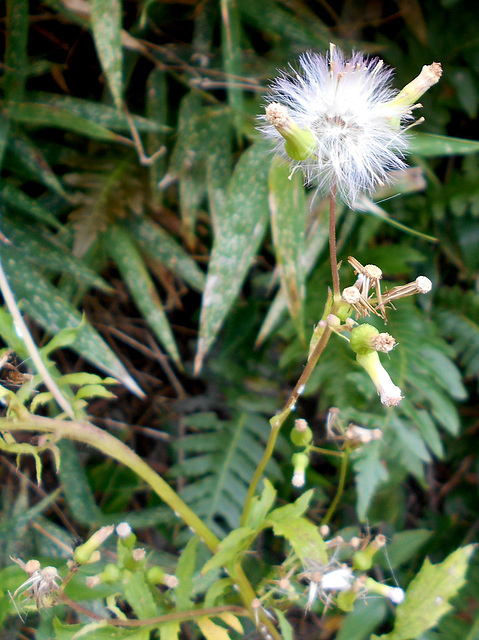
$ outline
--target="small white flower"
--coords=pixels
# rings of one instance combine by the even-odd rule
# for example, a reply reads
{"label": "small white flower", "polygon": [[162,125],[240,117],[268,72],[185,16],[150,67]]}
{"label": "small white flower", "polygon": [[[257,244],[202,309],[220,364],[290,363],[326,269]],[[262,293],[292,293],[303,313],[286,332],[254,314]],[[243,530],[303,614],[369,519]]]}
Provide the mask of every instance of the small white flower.
{"label": "small white flower", "polygon": [[323,575],[320,585],[322,590],[327,591],[348,591],[351,587],[354,576],[351,568],[347,567],[343,568],[337,569]]}
{"label": "small white flower", "polygon": [[404,590],[398,587],[389,587],[387,593],[386,591],[384,595],[389,599],[395,604],[401,604],[405,599],[405,594]]}
{"label": "small white flower", "polygon": [[361,193],[374,191],[390,181],[388,171],[405,169],[404,155],[408,146],[404,125],[413,121],[412,110],[417,106],[412,103],[440,78],[441,68],[437,63],[424,68],[419,77],[399,93],[391,87],[392,71],[379,58],[369,59],[358,53],[353,53],[351,59],[347,60],[341,50],[331,44],[329,57],[313,53],[303,54],[300,59],[301,72],[283,73],[272,85],[272,96],[264,118],[266,124],[261,131],[277,143],[277,151],[303,169],[308,184],[316,183],[321,191],[332,192],[335,188],[346,204],[353,205]]}
{"label": "small white flower", "polygon": [[117,524],[116,531],[117,535],[121,538],[126,538],[131,535],[132,531],[131,526],[126,522],[121,522],[118,526]]}

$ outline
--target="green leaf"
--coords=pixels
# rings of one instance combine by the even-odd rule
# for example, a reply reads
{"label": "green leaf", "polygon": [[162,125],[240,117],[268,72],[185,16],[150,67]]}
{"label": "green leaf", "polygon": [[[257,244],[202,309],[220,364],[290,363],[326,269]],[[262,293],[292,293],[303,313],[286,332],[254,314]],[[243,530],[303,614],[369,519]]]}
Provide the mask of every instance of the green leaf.
{"label": "green leaf", "polygon": [[142,217],[131,217],[123,222],[126,227],[134,236],[139,245],[151,261],[159,261],[189,284],[192,288],[199,292],[203,291],[206,277],[196,263],[174,239],[161,227],[149,219]]}
{"label": "green leaf", "polygon": [[122,0],[90,0],[92,30],[99,59],[104,72],[115,104],[119,111],[122,108],[123,81],[122,77],[123,69],[122,40]]}
{"label": "green leaf", "polygon": [[122,276],[125,281],[136,304],[159,340],[178,367],[181,367],[180,358],[173,334],[154,283],[150,276],[142,258],[130,235],[125,228],[119,225],[111,225],[104,233],[105,244],[108,252],[114,260]]}
{"label": "green leaf", "polygon": [[264,478],[264,488],[260,498],[258,495],[253,498],[251,507],[248,515],[248,519],[245,524],[253,528],[259,528],[264,526],[264,521],[268,513],[273,505],[276,498],[276,491],[270,481],[266,478]]}
{"label": "green leaf", "polygon": [[142,571],[135,571],[131,573],[129,571],[124,577],[122,581],[122,588],[123,594],[129,604],[132,608],[139,619],[152,618],[158,615],[158,610],[149,586]]}
{"label": "green leaf", "polygon": [[176,607],[177,611],[185,611],[193,608],[193,602],[192,598],[193,588],[193,577],[195,570],[199,539],[193,536],[189,541],[182,552],[179,558],[175,574],[178,579],[179,583],[173,592],[173,597],[176,603]]}
{"label": "green leaf", "polygon": [[474,140],[470,140],[432,134],[422,133],[411,133],[411,143],[410,152],[425,157],[430,157],[471,154],[479,152],[479,142]]}
{"label": "green leaf", "polygon": [[22,100],[27,76],[28,62],[27,48],[28,40],[29,18],[29,4],[28,0],[7,0],[6,26],[7,32],[5,58],[5,69],[4,88],[7,100],[11,101]]}
{"label": "green leaf", "polygon": [[367,213],[379,218],[386,223],[410,235],[416,236],[424,240],[431,242],[437,242],[438,238],[423,233],[405,225],[390,217],[389,213],[377,204],[367,197],[363,196],[358,203],[355,208],[359,211]]}
{"label": "green leaf", "polygon": [[237,297],[246,275],[266,232],[268,212],[267,193],[267,184],[268,160],[266,148],[263,144],[256,143],[241,156],[229,186],[225,210],[219,219],[209,265],[201,312],[198,348],[194,368],[197,375],[201,369],[204,359],[218,333],[229,310]]}
{"label": "green leaf", "polygon": [[397,607],[395,624],[392,633],[380,636],[380,640],[412,640],[418,638],[427,630],[435,626],[442,617],[453,608],[449,602],[459,591],[466,581],[466,574],[468,567],[468,562],[477,545],[468,545],[457,550],[451,554],[441,563],[433,565],[426,559],[420,571],[408,586],[404,602]]}
{"label": "green leaf", "polygon": [[62,440],[58,444],[60,451],[60,464],[59,475],[62,485],[66,502],[71,513],[75,520],[84,525],[91,527],[102,521],[102,514],[94,499],[93,494],[78,454],[74,444],[66,440]]}
{"label": "green leaf", "polygon": [[31,176],[39,182],[62,196],[66,196],[64,189],[59,180],[52,170],[43,154],[39,148],[31,142],[31,140],[17,129],[14,134],[10,136],[8,143],[9,148]]}
{"label": "green leaf", "polygon": [[176,621],[167,622],[162,624],[159,628],[160,640],[179,640],[179,634],[181,630],[180,623]]}
{"label": "green leaf", "polygon": [[74,132],[93,139],[111,142],[125,143],[125,139],[97,123],[77,115],[66,109],[51,105],[45,105],[32,102],[24,103],[17,102],[13,103],[8,104],[7,112],[12,121],[40,127],[52,127]]}
{"label": "green leaf", "polygon": [[306,202],[302,175],[296,171],[291,177],[289,165],[276,155],[270,167],[269,178],[269,203],[271,215],[271,223],[276,259],[279,269],[282,287],[290,313],[301,341],[305,342],[304,326],[305,271],[303,261],[305,249]]}
{"label": "green leaf", "polygon": [[304,564],[311,560],[319,562],[322,565],[328,565],[328,560],[327,547],[318,529],[314,524],[302,517],[292,517],[285,519],[277,520],[274,518],[268,518],[267,523],[273,527],[274,535],[285,537],[291,545],[297,555]]}
{"label": "green leaf", "polygon": [[238,85],[238,79],[243,75],[242,70],[241,22],[238,10],[238,2],[235,0],[220,0],[221,12],[221,39],[223,63],[226,74],[228,102],[233,112],[238,133],[242,132],[242,118],[244,110],[244,105],[243,90]]}
{"label": "green leaf", "polygon": [[[164,69],[156,68],[151,71],[148,77],[146,93],[146,107],[148,118],[148,122],[152,122],[161,129],[167,121],[168,117],[167,75]],[[163,191],[160,186],[160,182],[166,173],[166,155],[163,155],[148,168],[150,190],[153,207],[161,207],[163,200]],[[149,154],[153,154],[166,144],[166,135],[153,131],[148,135],[147,144],[147,150]]]}
{"label": "green leaf", "polygon": [[26,260],[23,255],[18,253],[13,247],[4,245],[1,249],[1,255],[4,267],[11,287],[17,299],[22,301],[22,307],[37,323],[50,333],[56,333],[63,329],[79,327],[76,340],[72,348],[97,367],[116,378],[134,393],[141,397],[143,393],[136,383],[126,370],[119,359],[107,345],[87,320],[83,321],[81,314],[59,295],[58,290],[47,281],[39,276]]}
{"label": "green leaf", "polygon": [[367,640],[374,629],[378,627],[385,618],[387,614],[387,607],[384,598],[368,598],[367,600],[359,599],[356,600],[353,610],[345,616],[335,640]]}
{"label": "green leaf", "polygon": [[396,533],[388,544],[384,551],[384,560],[380,565],[385,569],[394,569],[414,557],[421,547],[434,535],[434,531],[429,531],[425,529],[416,529],[403,531]]}
{"label": "green leaf", "polygon": [[258,531],[249,527],[239,527],[231,532],[228,536],[221,541],[215,554],[204,565],[202,572],[204,574],[211,570],[226,566],[228,564],[249,548],[258,533]]}
{"label": "green leaf", "polygon": [[268,520],[271,522],[281,522],[293,518],[298,518],[304,514],[308,508],[314,493],[314,489],[312,489],[305,492],[294,501],[294,503],[277,508],[269,514]]}
{"label": "green leaf", "polygon": [[286,617],[285,613],[279,609],[275,608],[273,609],[278,620],[279,625],[281,633],[281,637],[285,640],[294,640],[293,629],[291,625]]}
{"label": "green leaf", "polygon": [[354,469],[356,474],[357,510],[359,520],[363,522],[366,520],[368,510],[375,492],[379,485],[388,479],[388,472],[380,456],[381,449],[383,445],[379,440],[365,445],[353,452],[352,456]]}
{"label": "green leaf", "polygon": [[62,228],[61,224],[50,212],[45,209],[33,199],[28,196],[22,191],[14,186],[0,180],[0,200],[4,203],[29,215],[38,220],[58,229]]}
{"label": "green leaf", "polygon": [[196,622],[200,629],[203,635],[206,640],[231,640],[228,632],[225,628],[220,626],[216,624],[209,618],[205,616],[197,619]]}

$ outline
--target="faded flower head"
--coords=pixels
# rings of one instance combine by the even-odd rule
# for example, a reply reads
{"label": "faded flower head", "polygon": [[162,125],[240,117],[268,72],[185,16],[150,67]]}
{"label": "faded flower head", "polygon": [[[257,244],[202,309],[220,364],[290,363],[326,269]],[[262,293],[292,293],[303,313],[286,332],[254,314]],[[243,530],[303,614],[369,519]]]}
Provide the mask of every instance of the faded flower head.
{"label": "faded flower head", "polygon": [[300,58],[301,71],[282,74],[272,85],[272,95],[264,117],[267,124],[262,128],[263,133],[277,142],[277,151],[303,169],[308,184],[316,183],[321,191],[330,192],[335,189],[346,203],[353,205],[361,193],[372,192],[389,181],[388,171],[405,169],[404,154],[409,147],[404,126],[413,122],[412,110],[416,107],[415,102],[426,90],[438,81],[442,73],[441,66],[435,63],[424,68],[420,75],[399,93],[390,86],[393,71],[378,58],[369,59],[360,53],[353,53],[349,60],[333,43],[328,56],[312,53],[303,54]]}

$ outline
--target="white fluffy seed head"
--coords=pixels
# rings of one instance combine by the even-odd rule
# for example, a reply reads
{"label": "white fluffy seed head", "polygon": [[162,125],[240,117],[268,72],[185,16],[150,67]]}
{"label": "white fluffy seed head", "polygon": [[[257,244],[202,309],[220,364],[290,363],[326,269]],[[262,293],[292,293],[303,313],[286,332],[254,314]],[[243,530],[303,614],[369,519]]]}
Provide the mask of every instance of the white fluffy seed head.
{"label": "white fluffy seed head", "polygon": [[[284,73],[273,83],[271,101],[286,106],[290,118],[303,130],[312,132],[315,140],[315,148],[309,157],[296,165],[302,167],[308,184],[317,184],[322,191],[329,192],[336,186],[341,199],[352,206],[360,194],[374,191],[390,181],[388,171],[405,169],[404,154],[408,146],[404,125],[412,120],[410,104],[395,103],[394,98],[399,93],[391,87],[392,71],[379,58],[369,59],[360,53],[353,53],[351,59],[346,59],[341,50],[332,46],[328,56],[312,53],[303,54],[299,60],[301,69],[299,73]],[[278,152],[287,157],[284,139],[269,119],[264,118],[267,124],[262,129],[265,135],[275,140]]]}
{"label": "white fluffy seed head", "polygon": [[416,282],[417,288],[419,293],[423,293],[424,294],[430,292],[432,288],[432,283],[430,279],[425,276],[419,276],[416,278]]}

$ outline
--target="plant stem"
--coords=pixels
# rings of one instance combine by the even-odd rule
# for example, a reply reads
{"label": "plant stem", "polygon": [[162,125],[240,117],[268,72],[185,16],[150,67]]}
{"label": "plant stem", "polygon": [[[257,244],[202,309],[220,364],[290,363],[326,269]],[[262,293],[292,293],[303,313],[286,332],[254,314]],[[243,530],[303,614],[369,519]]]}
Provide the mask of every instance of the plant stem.
{"label": "plant stem", "polygon": [[324,518],[321,523],[321,525],[325,525],[329,523],[343,494],[345,483],[349,459],[349,450],[347,449],[343,452],[343,456],[341,460],[340,477],[337,491],[333,501],[330,506]]}
{"label": "plant stem", "polygon": [[33,431],[48,432],[54,434],[58,439],[65,438],[87,444],[91,446],[128,467],[144,480],[155,492],[173,511],[207,545],[214,554],[219,544],[219,539],[183,501],[164,479],[160,476],[145,462],[125,444],[110,434],[87,422],[73,421],[66,421],[41,417],[28,414],[28,417],[22,417],[15,421],[4,418],[0,418],[0,431]]}

